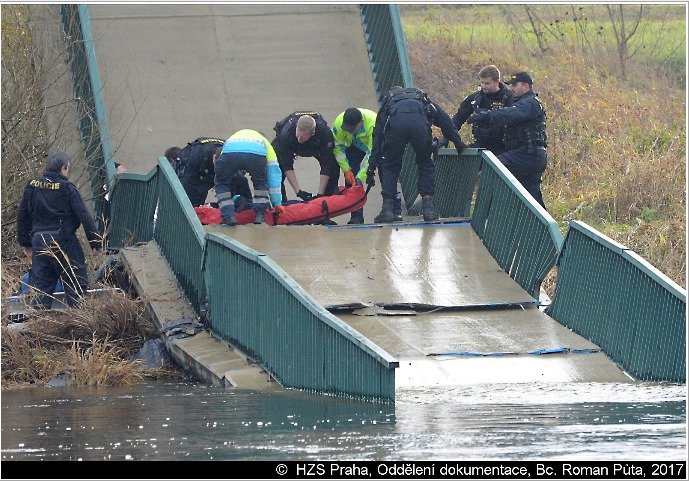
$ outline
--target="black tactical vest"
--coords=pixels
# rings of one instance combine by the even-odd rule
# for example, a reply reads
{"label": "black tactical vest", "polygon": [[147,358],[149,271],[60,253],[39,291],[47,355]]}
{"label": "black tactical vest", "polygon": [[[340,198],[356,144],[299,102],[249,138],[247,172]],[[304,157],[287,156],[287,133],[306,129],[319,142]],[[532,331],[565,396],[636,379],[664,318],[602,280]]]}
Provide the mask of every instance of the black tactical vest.
{"label": "black tactical vest", "polygon": [[533,98],[541,106],[541,113],[534,119],[511,126],[505,131],[505,143],[507,149],[514,149],[526,145],[531,149],[538,147],[547,147],[546,126],[546,112],[544,106],[534,93]]}
{"label": "black tactical vest", "polygon": [[[505,133],[504,125],[493,125],[489,126],[472,123],[472,134],[476,142],[484,146],[502,145]],[[478,94],[471,104],[473,111],[482,110],[493,110],[506,107],[510,98],[505,92],[490,101],[487,95],[480,89]]]}

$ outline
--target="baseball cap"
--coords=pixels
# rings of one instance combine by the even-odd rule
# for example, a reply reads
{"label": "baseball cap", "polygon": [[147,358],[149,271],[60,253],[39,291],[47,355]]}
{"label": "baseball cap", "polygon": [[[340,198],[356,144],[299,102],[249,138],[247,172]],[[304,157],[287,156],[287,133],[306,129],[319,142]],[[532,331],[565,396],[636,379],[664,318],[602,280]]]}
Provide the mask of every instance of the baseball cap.
{"label": "baseball cap", "polygon": [[518,82],[522,82],[527,83],[531,85],[533,85],[533,83],[532,79],[528,73],[526,72],[520,72],[513,75],[512,76],[509,80],[505,81],[505,84],[510,85]]}
{"label": "baseball cap", "polygon": [[348,132],[354,132],[354,131],[358,124],[362,119],[362,115],[358,108],[350,107],[344,113],[342,127],[342,129]]}

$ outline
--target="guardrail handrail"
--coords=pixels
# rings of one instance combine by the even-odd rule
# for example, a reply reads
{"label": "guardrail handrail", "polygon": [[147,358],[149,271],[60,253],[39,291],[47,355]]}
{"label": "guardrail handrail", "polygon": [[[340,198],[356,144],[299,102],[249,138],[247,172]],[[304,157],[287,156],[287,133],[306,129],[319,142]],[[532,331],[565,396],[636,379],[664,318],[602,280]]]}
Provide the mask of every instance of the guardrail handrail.
{"label": "guardrail handrail", "polygon": [[158,157],[158,163],[160,174],[158,185],[158,204],[156,224],[154,232],[154,237],[161,251],[166,258],[182,289],[198,315],[202,315],[206,296],[202,270],[205,245],[205,231],[178,177],[166,157]]}
{"label": "guardrail handrail", "polygon": [[393,357],[321,306],[281,268],[268,257],[225,235],[208,233],[205,266],[209,305],[208,315],[213,332],[237,345],[252,357],[283,386],[319,392],[390,401],[394,401],[395,391],[394,370],[399,364]]}
{"label": "guardrail handrail", "polygon": [[641,380],[686,382],[686,291],[631,250],[609,238],[582,222],[572,221],[558,261],[558,272],[555,293],[546,313],[554,319],[600,346],[608,356],[634,377]]}
{"label": "guardrail handrail", "polygon": [[109,224],[107,230],[107,246],[111,248],[119,248],[143,242],[149,242],[153,237],[155,212],[158,201],[158,166],[154,166],[147,174],[131,173],[118,174],[113,184],[108,207],[110,211]]}
{"label": "guardrail handrail", "polygon": [[472,227],[502,269],[537,300],[540,296],[540,285],[543,280],[555,263],[563,242],[563,238],[555,221],[533,198],[501,162],[490,151],[480,150],[483,164],[473,213],[471,219]]}

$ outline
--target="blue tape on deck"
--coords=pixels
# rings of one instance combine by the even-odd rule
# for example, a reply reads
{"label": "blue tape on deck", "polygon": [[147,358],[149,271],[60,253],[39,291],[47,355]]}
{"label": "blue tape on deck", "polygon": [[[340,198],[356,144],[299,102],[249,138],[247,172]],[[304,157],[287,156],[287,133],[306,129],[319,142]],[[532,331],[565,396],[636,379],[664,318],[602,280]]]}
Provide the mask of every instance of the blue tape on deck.
{"label": "blue tape on deck", "polygon": [[588,354],[601,352],[601,349],[581,349],[559,348],[545,348],[529,351],[524,353],[510,352],[497,352],[487,353],[467,351],[455,352],[431,353],[427,354],[427,356],[456,356],[479,357],[521,355],[525,354],[534,355],[561,354],[569,353],[578,354]]}

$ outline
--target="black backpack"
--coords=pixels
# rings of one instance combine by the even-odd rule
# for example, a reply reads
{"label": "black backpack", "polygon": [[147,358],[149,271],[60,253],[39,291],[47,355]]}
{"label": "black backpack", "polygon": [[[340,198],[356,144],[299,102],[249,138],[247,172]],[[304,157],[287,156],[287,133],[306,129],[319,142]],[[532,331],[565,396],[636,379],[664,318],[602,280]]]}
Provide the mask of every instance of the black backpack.
{"label": "black backpack", "polygon": [[411,99],[418,100],[423,107],[426,115],[432,123],[437,113],[437,109],[428,96],[423,90],[413,87],[409,87],[407,88],[394,88],[388,92],[384,101],[384,108],[387,112],[388,116],[394,112],[393,107],[400,101]]}
{"label": "black backpack", "polygon": [[184,174],[188,162],[192,155],[199,155],[204,157],[204,164],[200,169],[201,172],[206,171],[206,175],[213,175],[212,153],[216,148],[221,147],[225,141],[218,138],[200,137],[188,143],[183,149],[178,163],[175,168],[176,175],[181,178]]}

